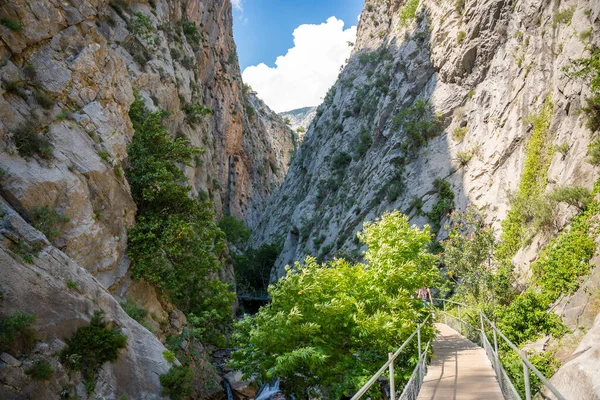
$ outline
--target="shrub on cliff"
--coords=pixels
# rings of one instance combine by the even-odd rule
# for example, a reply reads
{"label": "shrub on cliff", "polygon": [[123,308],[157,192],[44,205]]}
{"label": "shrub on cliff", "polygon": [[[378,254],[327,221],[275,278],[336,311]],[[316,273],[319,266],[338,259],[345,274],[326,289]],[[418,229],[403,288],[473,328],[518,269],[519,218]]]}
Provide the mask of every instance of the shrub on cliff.
{"label": "shrub on cliff", "polygon": [[[339,398],[360,388],[387,359],[387,354],[406,339],[424,317],[425,311],[413,295],[417,289],[425,285],[430,286],[437,275],[434,256],[428,252],[431,236],[428,227],[423,230],[409,226],[407,217],[397,212],[387,214],[375,223],[367,223],[359,238],[369,249],[363,254],[368,264],[352,264],[340,258],[320,266],[313,257],[307,257],[303,265],[297,263],[294,269],[288,267],[286,276],[268,290],[273,301],[255,315],[238,322],[234,339],[238,348],[232,355],[231,366],[249,376],[258,372],[260,381],[268,381],[275,377],[285,379],[287,391],[304,398],[309,390],[320,390],[319,397]],[[400,383],[414,362],[414,348],[410,348],[397,359],[397,378]],[[425,341],[433,335],[432,327],[423,328],[423,337]]]}
{"label": "shrub on cliff", "polygon": [[84,378],[88,383],[93,383],[99,370],[105,362],[117,360],[119,354],[119,350],[125,347],[127,338],[118,328],[110,328],[104,318],[103,312],[96,310],[89,325],[81,327],[75,332],[71,338],[66,340],[67,347],[60,354],[60,359],[71,368],[81,371]]}
{"label": "shrub on cliff", "polygon": [[183,138],[172,139],[162,122],[165,112],[148,112],[141,97],[137,92],[129,113],[135,132],[132,142],[128,149],[130,164],[126,171],[132,191],[132,196],[138,207],[137,224],[129,230],[128,253],[132,261],[131,270],[134,279],[144,279],[156,286],[183,311],[199,313],[216,310],[221,323],[225,326],[231,317],[231,305],[234,295],[228,291],[228,286],[214,277],[221,266],[219,257],[225,248],[223,234],[213,220],[214,214],[210,201],[201,201],[187,196],[191,189],[186,183],[186,176],[177,164],[190,165],[194,156],[201,153],[201,149],[191,145]]}

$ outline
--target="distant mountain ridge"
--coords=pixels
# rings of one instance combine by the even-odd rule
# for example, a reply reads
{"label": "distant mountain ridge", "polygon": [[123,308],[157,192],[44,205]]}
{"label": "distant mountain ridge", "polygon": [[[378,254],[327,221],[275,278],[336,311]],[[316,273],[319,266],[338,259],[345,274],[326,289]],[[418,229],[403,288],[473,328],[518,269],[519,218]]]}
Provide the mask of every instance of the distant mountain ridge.
{"label": "distant mountain ridge", "polygon": [[278,114],[285,120],[286,118],[289,119],[291,129],[297,132],[300,127],[299,139],[303,139],[302,138],[315,117],[316,115],[317,105],[312,107],[305,107],[285,112]]}

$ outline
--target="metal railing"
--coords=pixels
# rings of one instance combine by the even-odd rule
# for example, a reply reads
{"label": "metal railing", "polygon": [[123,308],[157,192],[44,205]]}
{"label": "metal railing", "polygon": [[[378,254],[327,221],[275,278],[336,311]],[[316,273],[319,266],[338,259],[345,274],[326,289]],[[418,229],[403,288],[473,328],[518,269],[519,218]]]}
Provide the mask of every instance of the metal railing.
{"label": "metal railing", "polygon": [[[481,345],[485,350],[495,371],[501,389],[505,399],[511,399],[522,400],[522,398],[514,386],[503,367],[499,357],[498,346],[498,336],[520,357],[523,368],[523,375],[525,390],[525,400],[531,400],[532,398],[530,379],[530,374],[533,373],[547,389],[551,391],[558,400],[566,400],[560,393],[529,360],[524,352],[511,342],[481,310],[464,304],[449,300],[435,298],[434,301],[443,302],[443,307],[444,323],[449,326],[448,317],[456,320],[459,326],[457,330],[462,335],[469,337],[469,333],[476,333],[479,338],[470,338],[475,341],[479,339]],[[466,309],[476,311],[479,317],[480,327],[475,326],[462,318],[462,309]],[[450,314],[447,310],[447,303],[455,305],[457,310],[457,316]],[[487,334],[486,327],[492,328],[490,333],[493,338],[493,345],[489,340]]]}
{"label": "metal railing", "polygon": [[[421,336],[421,327],[432,317],[429,315],[418,325],[416,329],[394,353],[388,353],[388,360],[375,374],[350,400],[357,400],[361,398],[384,373],[389,369],[390,400],[411,400],[416,399],[425,375],[427,367],[427,354],[431,341],[427,343],[424,350],[422,349]],[[401,396],[397,399],[396,394],[394,374],[394,362],[408,344],[413,340],[416,335],[417,339],[418,353],[419,356],[417,364],[408,383],[405,386]]]}

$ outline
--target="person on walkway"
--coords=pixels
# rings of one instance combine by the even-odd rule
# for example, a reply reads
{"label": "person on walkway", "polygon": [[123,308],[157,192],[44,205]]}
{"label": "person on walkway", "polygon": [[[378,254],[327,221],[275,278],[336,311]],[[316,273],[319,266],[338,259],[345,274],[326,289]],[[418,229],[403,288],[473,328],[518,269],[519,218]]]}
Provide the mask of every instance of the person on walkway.
{"label": "person on walkway", "polygon": [[433,302],[431,293],[430,289],[425,286],[424,286],[417,291],[417,297],[422,301],[425,306],[432,305],[433,305]]}

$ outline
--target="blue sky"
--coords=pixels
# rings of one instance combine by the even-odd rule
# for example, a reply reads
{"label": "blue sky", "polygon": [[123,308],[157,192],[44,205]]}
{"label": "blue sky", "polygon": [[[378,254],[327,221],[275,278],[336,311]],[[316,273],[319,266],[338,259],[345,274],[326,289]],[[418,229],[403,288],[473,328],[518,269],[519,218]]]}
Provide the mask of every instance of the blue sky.
{"label": "blue sky", "polygon": [[320,104],[328,89],[335,83],[340,69],[344,65],[352,50],[351,44],[355,41],[358,18],[365,0],[231,0],[234,7],[234,32],[243,79],[271,109],[277,112],[287,111],[308,106],[316,106]]}
{"label": "blue sky", "polygon": [[269,66],[273,66],[277,57],[286,54],[287,50],[293,46],[292,32],[301,24],[319,24],[325,22],[329,17],[334,16],[344,21],[346,28],[357,24],[357,17],[362,10],[365,0],[233,0],[234,4],[241,4],[241,10],[234,6],[234,35],[237,46],[239,59],[242,70],[249,66],[264,63]]}

